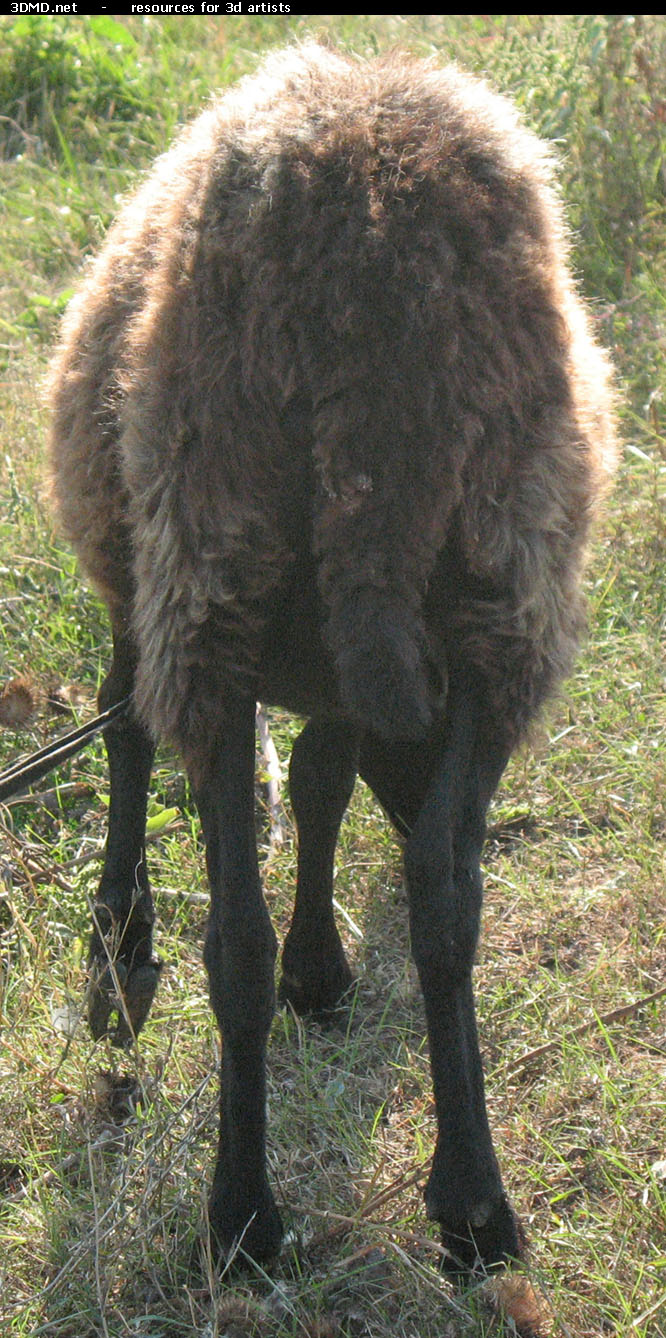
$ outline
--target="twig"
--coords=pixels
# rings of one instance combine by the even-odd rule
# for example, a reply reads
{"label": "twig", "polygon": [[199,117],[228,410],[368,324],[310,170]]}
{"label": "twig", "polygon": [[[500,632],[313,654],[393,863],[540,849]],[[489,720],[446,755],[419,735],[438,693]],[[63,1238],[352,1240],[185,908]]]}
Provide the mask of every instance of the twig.
{"label": "twig", "polygon": [[308,1210],[311,1215],[322,1216],[328,1219],[335,1218],[336,1225],[321,1233],[310,1242],[312,1246],[317,1247],[340,1235],[344,1235],[352,1226],[356,1226],[361,1222],[367,1222],[373,1214],[403,1192],[425,1178],[428,1173],[430,1162],[409,1173],[403,1173],[388,1185],[364,1201],[354,1216],[345,1216],[328,1211]]}
{"label": "twig", "polygon": [[636,1318],[629,1327],[633,1330],[637,1329],[644,1321],[651,1317],[666,1304],[666,1293],[664,1293],[655,1303]]}
{"label": "twig", "polygon": [[[0,829],[15,845],[20,853],[20,862],[32,885],[37,885],[47,882],[52,882],[69,892],[74,890],[71,884],[62,879],[62,874],[93,862],[103,863],[105,856],[105,849],[102,844],[92,850],[82,853],[59,864],[47,860],[34,848],[24,846],[20,840],[0,824]],[[158,896],[177,897],[196,905],[208,904],[208,895],[203,893],[188,893],[167,888],[160,887]],[[146,845],[159,841],[163,835],[162,831],[146,833]]]}
{"label": "twig", "polygon": [[0,123],[8,124],[18,133],[22,136],[26,143],[36,147],[39,143],[39,138],[28,132],[13,118],[5,115],[0,115]]}
{"label": "twig", "polygon": [[71,781],[52,788],[33,793],[28,796],[23,794],[6,800],[5,805],[8,809],[20,805],[25,805],[28,801],[39,807],[47,807],[63,795],[76,791],[89,793],[92,787],[83,781]]}
{"label": "twig", "polygon": [[[386,1246],[395,1253],[402,1263],[434,1287],[443,1302],[448,1306],[461,1318],[466,1318],[467,1314],[458,1303],[443,1290],[440,1275],[434,1278],[424,1266],[405,1254],[398,1241],[418,1248],[427,1250],[437,1256],[440,1261],[451,1256],[447,1248],[431,1238],[405,1230],[397,1225],[384,1222],[376,1222],[365,1220],[365,1225],[376,1228],[384,1234]],[[326,1217],[333,1216],[341,1225],[341,1230],[345,1232],[358,1225],[361,1217],[345,1217],[340,1214],[333,1214],[326,1210],[309,1209],[307,1214]],[[309,1243],[309,1249],[328,1242],[340,1232],[340,1226],[336,1226],[329,1232],[313,1238]],[[369,1243],[340,1265],[347,1268],[358,1259],[363,1258],[374,1247]]]}
{"label": "twig", "polygon": [[96,1190],[94,1165],[92,1155],[92,1147],[88,1141],[87,1154],[94,1219],[94,1231],[93,1235],[94,1249],[94,1265],[97,1296],[100,1316],[105,1338],[110,1338],[105,1312],[108,1287],[103,1282],[100,1254],[99,1213]]}
{"label": "twig", "polygon": [[[67,1258],[58,1271],[46,1285],[41,1293],[42,1300],[54,1292],[83,1257],[91,1252],[91,1241],[86,1237],[72,1248]],[[118,1230],[132,1218],[134,1207],[130,1205],[118,1218],[113,1215],[118,1213],[121,1196],[117,1196],[102,1213],[96,1224],[96,1230],[100,1243],[114,1228]],[[209,1072],[167,1120],[159,1135],[159,1142],[163,1143],[170,1131],[188,1108],[198,1101],[215,1075]],[[155,1138],[125,1182],[125,1194],[133,1183],[137,1183],[145,1168],[154,1162],[158,1139]],[[170,1164],[164,1174],[169,1174],[172,1166],[178,1159],[179,1151],[192,1137],[190,1129],[180,1141],[179,1147],[173,1150]],[[199,1122],[202,1126],[217,1105],[217,1097],[214,1104],[206,1111],[204,1119]],[[99,1235],[102,1226],[105,1230]]]}
{"label": "twig", "polygon": [[[5,1202],[15,1202],[25,1198],[28,1190],[33,1192],[40,1187],[47,1187],[59,1183],[67,1173],[80,1165],[81,1159],[81,1150],[67,1155],[61,1160],[57,1168],[53,1168],[23,1183],[19,1189],[5,1195]],[[88,1144],[88,1156],[103,1149],[110,1144],[117,1143],[119,1138],[119,1130],[116,1128],[105,1131],[104,1135],[92,1143]]]}
{"label": "twig", "polygon": [[658,989],[631,1002],[616,1008],[605,1014],[597,1015],[560,1036],[498,1067],[494,1072],[516,1073],[530,1066],[533,1061],[555,1050],[569,1040],[589,1032],[599,1025],[605,1025],[633,1015],[646,1005],[666,996],[666,984]]}
{"label": "twig", "polygon": [[270,842],[272,846],[282,844],[284,839],[284,828],[281,801],[281,792],[282,772],[276,748],[271,735],[266,714],[262,706],[257,704],[256,720],[259,737],[266,766],[268,799],[271,822]]}
{"label": "twig", "polygon": [[[468,1312],[443,1290],[440,1278],[435,1279],[430,1272],[407,1255],[397,1242],[389,1238],[387,1243],[406,1268],[414,1272],[434,1290],[444,1305],[451,1310],[459,1318],[466,1321],[468,1317]],[[443,1254],[449,1253],[443,1247],[439,1247]],[[407,1235],[407,1240],[412,1244],[412,1239]],[[429,1245],[434,1245],[437,1243],[430,1240]]]}

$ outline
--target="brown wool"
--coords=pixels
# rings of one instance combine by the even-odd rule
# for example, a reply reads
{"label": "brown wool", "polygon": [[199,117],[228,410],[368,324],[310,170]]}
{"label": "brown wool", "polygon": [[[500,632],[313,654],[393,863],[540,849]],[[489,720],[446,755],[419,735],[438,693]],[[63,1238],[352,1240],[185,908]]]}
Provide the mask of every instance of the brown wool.
{"label": "brown wool", "polygon": [[[309,676],[326,680],[326,692],[384,734],[416,734],[429,712],[426,659],[444,683],[451,658],[482,679],[489,699],[517,741],[543,699],[569,669],[584,623],[579,586],[588,530],[613,462],[614,440],[609,372],[569,273],[565,232],[547,150],[522,124],[511,104],[459,70],[394,56],[363,63],[308,44],[274,55],[188,127],[125,205],[69,309],[51,375],[51,468],[56,510],[87,572],[108,603],[116,629],[131,628],[139,656],[135,701],[152,734],[177,740],[191,760],[202,757],[221,724],[228,684],[241,678],[262,695],[308,713],[317,708],[317,686],[284,684],[270,654],[274,610],[297,602],[312,576],[312,621],[321,623],[324,648]],[[391,616],[391,655],[375,629]],[[368,638],[368,664],[358,664],[354,648]]]}

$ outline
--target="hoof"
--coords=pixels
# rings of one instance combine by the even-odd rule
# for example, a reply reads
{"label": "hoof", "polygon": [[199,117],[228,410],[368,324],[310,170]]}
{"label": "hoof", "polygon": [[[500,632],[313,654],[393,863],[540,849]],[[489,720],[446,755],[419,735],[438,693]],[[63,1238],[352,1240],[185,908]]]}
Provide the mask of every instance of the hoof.
{"label": "hoof", "polygon": [[208,1234],[211,1260],[221,1272],[236,1264],[242,1266],[250,1260],[263,1265],[272,1263],[279,1254],[283,1237],[283,1225],[277,1208],[272,1198],[265,1206],[258,1209],[241,1224],[234,1223],[210,1203]]}
{"label": "hoof", "polygon": [[519,1221],[507,1197],[503,1195],[498,1204],[494,1206],[481,1204],[473,1215],[474,1219],[458,1229],[441,1224],[441,1241],[449,1253],[443,1262],[443,1271],[462,1282],[467,1281],[472,1274],[493,1271],[522,1259],[525,1251],[525,1236]]}
{"label": "hoof", "polygon": [[162,966],[161,962],[155,959],[138,966],[129,972],[120,959],[111,967],[108,962],[93,962],[89,969],[89,978],[87,1012],[90,1030],[95,1040],[108,1036],[115,1045],[123,1047],[129,1046],[139,1033],[145,1022],[155,994]]}
{"label": "hoof", "polygon": [[355,981],[350,969],[345,960],[326,975],[313,976],[310,972],[307,978],[299,978],[284,968],[278,988],[278,1005],[283,1006],[290,1005],[298,1016],[311,1016],[324,1019],[343,1005]]}

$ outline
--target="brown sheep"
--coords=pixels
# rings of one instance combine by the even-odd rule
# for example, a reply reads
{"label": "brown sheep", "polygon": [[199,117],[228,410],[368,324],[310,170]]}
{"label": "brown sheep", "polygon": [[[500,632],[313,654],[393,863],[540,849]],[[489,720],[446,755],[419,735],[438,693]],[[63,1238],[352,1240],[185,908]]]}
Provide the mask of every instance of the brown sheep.
{"label": "brown sheep", "polygon": [[128,1040],[144,1022],[158,981],[144,845],[146,798],[155,740],[174,740],[190,774],[204,829],[212,899],[205,949],[211,999],[223,1036],[220,1142],[208,1212],[214,1245],[227,1253],[237,1239],[254,1259],[270,1259],[281,1245],[281,1222],[265,1171],[265,1047],[274,1006],[275,937],[262,896],[253,827],[255,700],[279,704],[310,718],[293,750],[289,782],[300,842],[295,914],[282,954],[281,997],[303,1013],[337,1005],[352,980],[331,910],[333,857],[339,825],[358,772],[367,780],[403,837],[413,952],[425,1000],[439,1131],[426,1204],[459,1268],[498,1262],[520,1254],[519,1232],[500,1179],[486,1113],[471,982],[481,905],[480,859],[487,807],[510,755],[540,705],[570,667],[584,624],[579,582],[589,527],[613,459],[614,441],[608,370],[569,275],[564,229],[547,150],[522,125],[512,105],[460,71],[395,57],[360,62],[309,44],[269,57],[257,74],[212,104],[181,136],[124,207],[69,310],[52,372],[52,477],[58,513],[84,567],[110,607],[114,663],[100,695],[104,707],[132,692],[133,711],[106,731],[112,785],[107,852],[90,948],[90,1023],[99,1036],[119,1007],[116,1040]]}

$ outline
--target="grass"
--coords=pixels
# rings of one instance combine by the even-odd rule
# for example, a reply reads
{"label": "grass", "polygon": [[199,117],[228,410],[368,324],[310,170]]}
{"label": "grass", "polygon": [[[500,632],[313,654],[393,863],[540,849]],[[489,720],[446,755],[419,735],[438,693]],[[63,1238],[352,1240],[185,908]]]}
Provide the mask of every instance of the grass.
{"label": "grass", "polygon": [[[20,673],[32,679],[39,710],[23,728],[0,728],[0,757],[6,763],[62,726],[47,704],[54,683],[77,687],[75,714],[88,715],[110,654],[106,619],[52,525],[43,492],[44,413],[38,388],[58,319],[86,255],[95,250],[124,190],[209,94],[253,67],[263,47],[314,30],[362,52],[402,43],[419,54],[458,58],[516,96],[533,126],[555,141],[572,224],[576,265],[618,369],[625,455],[588,571],[591,635],[574,675],[527,750],[513,760],[494,807],[486,858],[486,904],[476,983],[491,1118],[506,1179],[532,1240],[530,1273],[542,1310],[539,1334],[657,1338],[666,1334],[666,1032],[662,999],[637,1006],[666,980],[666,437],[664,430],[666,279],[663,239],[666,192],[666,28],[660,16],[324,16],[314,19],[0,21],[0,209],[4,239],[0,270],[1,604],[0,685]],[[97,743],[31,797],[5,806],[0,843],[0,1330],[12,1338],[175,1338],[184,1334],[310,1338],[510,1335],[520,1321],[495,1314],[483,1288],[457,1294],[439,1275],[436,1234],[423,1218],[422,1191],[433,1141],[433,1112],[422,1006],[409,954],[399,852],[383,819],[360,785],[342,829],[336,883],[342,931],[360,980],[351,1015],[329,1031],[276,1015],[270,1048],[270,1168],[292,1237],[273,1273],[223,1278],[192,1269],[215,1138],[217,1040],[200,955],[207,900],[197,820],[175,757],[160,752],[151,792],[151,874],[157,897],[159,950],[167,961],[156,1005],[135,1054],[121,1057],[91,1042],[79,1018],[89,901],[94,896],[109,793],[102,748]],[[260,834],[265,892],[280,937],[288,925],[295,866],[293,831],[288,813],[282,847]],[[283,762],[298,724],[276,712],[270,724]]]}

